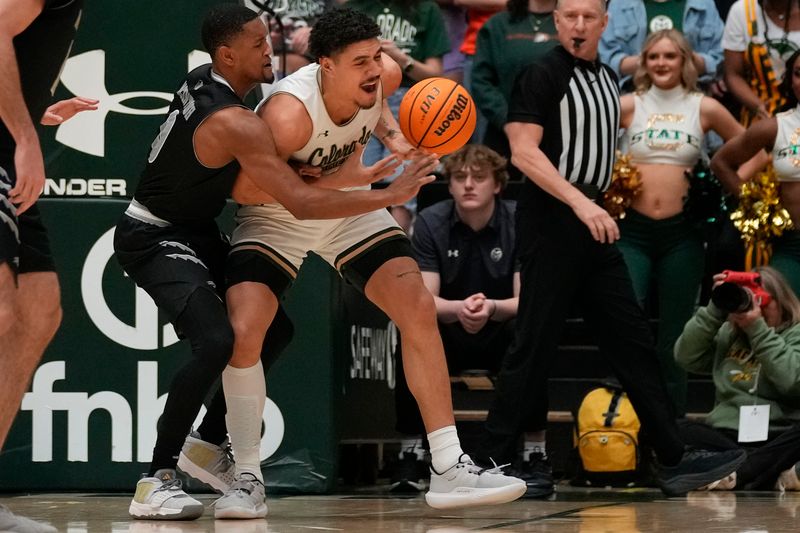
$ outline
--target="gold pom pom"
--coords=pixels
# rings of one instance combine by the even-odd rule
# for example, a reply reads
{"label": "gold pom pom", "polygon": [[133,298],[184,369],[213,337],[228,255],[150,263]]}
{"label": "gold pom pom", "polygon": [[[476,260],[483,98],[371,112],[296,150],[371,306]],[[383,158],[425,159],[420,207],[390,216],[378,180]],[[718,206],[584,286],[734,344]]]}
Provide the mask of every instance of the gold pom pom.
{"label": "gold pom pom", "polygon": [[[739,198],[739,207],[729,216],[740,233],[746,247],[747,252],[746,256],[747,268],[763,265],[767,263],[771,254],[771,242],[773,238],[779,237],[787,230],[792,229],[794,225],[788,212],[781,204],[780,197],[780,184],[777,180],[773,169],[770,165],[766,170],[742,186]],[[757,257],[753,265],[753,254]]]}
{"label": "gold pom pom", "polygon": [[624,219],[626,209],[632,204],[633,200],[640,192],[642,185],[637,167],[630,162],[632,156],[628,155],[622,155],[618,150],[612,172],[611,183],[604,195],[603,202],[604,209],[615,219]]}

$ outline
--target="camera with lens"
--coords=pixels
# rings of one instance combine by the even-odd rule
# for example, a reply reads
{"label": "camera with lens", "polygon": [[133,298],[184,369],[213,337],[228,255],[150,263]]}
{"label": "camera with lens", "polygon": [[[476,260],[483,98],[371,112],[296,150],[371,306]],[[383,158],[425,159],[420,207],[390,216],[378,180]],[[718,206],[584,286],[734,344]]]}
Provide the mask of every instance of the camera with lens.
{"label": "camera with lens", "polygon": [[754,299],[758,299],[762,310],[771,300],[771,296],[761,285],[761,276],[756,272],[741,272],[726,270],[722,273],[726,276],[724,282],[713,289],[711,295],[711,301],[720,309],[726,313],[739,313],[749,311],[753,306]]}

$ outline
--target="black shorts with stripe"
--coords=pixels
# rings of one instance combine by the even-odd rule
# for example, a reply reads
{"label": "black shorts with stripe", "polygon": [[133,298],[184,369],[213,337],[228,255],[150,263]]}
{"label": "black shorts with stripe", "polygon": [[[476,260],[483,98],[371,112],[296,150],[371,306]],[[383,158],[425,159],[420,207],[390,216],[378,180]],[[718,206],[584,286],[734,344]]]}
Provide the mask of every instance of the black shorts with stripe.
{"label": "black shorts with stripe", "polygon": [[145,290],[173,324],[183,311],[190,296],[198,289],[211,290],[224,301],[224,267],[230,246],[227,237],[221,233],[214,222],[201,227],[190,227],[171,225],[164,227],[139,220],[124,214],[117,224],[114,241],[114,247],[117,259],[122,267],[135,283]]}
{"label": "black shorts with stripe", "polygon": [[[16,208],[11,202],[9,196],[10,191],[15,181],[0,166],[0,263],[8,263],[15,274],[38,272],[55,272],[55,263],[52,255],[49,238],[43,222],[38,204],[35,204],[23,213],[17,217]],[[12,163],[8,168],[14,168]]]}

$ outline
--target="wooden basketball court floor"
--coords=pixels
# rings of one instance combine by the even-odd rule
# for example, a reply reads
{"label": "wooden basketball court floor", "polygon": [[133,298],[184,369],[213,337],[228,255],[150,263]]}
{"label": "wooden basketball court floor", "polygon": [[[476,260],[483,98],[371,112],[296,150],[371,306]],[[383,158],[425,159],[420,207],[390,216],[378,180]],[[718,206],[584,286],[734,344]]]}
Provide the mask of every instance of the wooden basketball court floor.
{"label": "wooden basketball court floor", "polygon": [[551,501],[523,500],[500,506],[444,512],[429,508],[422,497],[395,497],[379,489],[348,494],[309,496],[269,497],[269,514],[266,519],[241,521],[214,519],[211,505],[216,496],[210,494],[197,496],[206,506],[205,514],[196,521],[182,522],[134,521],[127,516],[130,495],[110,494],[43,494],[15,496],[0,494],[0,502],[16,513],[49,523],[60,531],[68,533],[109,532],[158,533],[202,532],[230,533],[377,532],[427,533],[504,532],[531,532],[622,533],[663,531],[668,532],[755,533],[800,531],[800,493],[754,492],[694,492],[683,498],[666,498],[655,489],[591,490],[560,487],[559,493]]}

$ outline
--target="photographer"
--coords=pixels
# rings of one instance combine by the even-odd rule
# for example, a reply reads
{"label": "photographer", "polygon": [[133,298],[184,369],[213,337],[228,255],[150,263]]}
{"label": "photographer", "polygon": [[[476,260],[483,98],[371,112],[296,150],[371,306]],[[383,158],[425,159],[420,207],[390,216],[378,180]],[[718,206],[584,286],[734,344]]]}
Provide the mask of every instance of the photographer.
{"label": "photographer", "polygon": [[[748,452],[747,460],[731,475],[707,486],[708,490],[756,489],[800,490],[798,475],[800,456],[800,302],[780,273],[771,267],[761,267],[750,273],[725,273],[714,275],[715,286],[709,305],[699,309],[685,327],[675,346],[675,360],[688,371],[713,375],[716,392],[715,406],[704,423],[683,422],[680,426],[683,439],[688,443],[708,449],[720,450],[742,448]],[[737,287],[744,300],[740,304],[730,297]]]}

